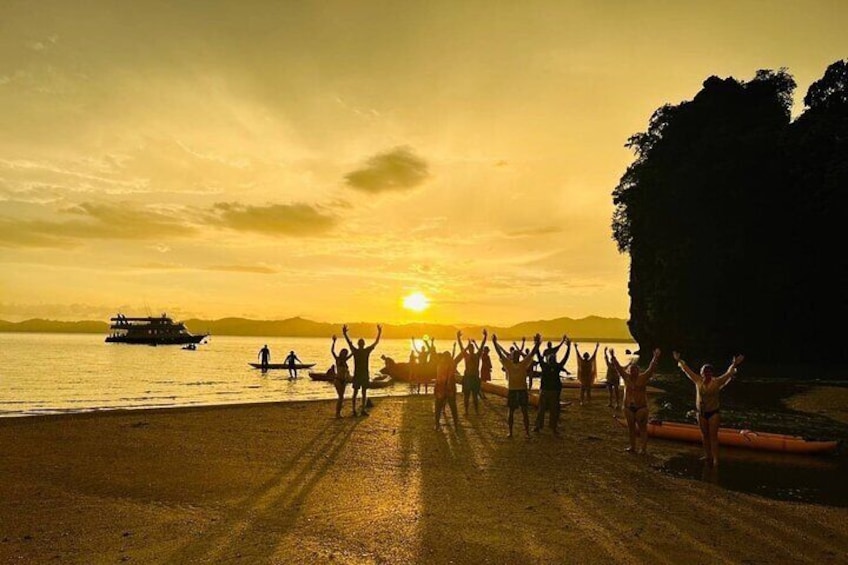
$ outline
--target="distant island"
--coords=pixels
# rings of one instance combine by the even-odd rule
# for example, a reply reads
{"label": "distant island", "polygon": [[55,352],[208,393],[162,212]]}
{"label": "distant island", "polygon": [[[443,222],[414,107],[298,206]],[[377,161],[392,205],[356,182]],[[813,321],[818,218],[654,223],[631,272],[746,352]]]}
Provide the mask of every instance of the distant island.
{"label": "distant island", "polygon": [[[538,332],[546,338],[554,339],[566,334],[573,340],[592,341],[614,341],[633,342],[625,319],[590,316],[579,319],[564,317],[554,319],[524,322],[508,327],[486,326],[490,333],[497,334],[499,338],[512,340],[524,337],[530,338]],[[290,337],[313,337],[328,338],[334,334],[340,335],[342,323],[318,322],[298,317],[281,320],[256,320],[232,317],[215,320],[189,319],[183,321],[191,332],[216,335]],[[59,321],[40,319],[31,319],[20,322],[0,321],[0,332],[45,333],[108,333],[109,323],[97,321]],[[414,323],[398,325],[383,324],[383,337],[405,339],[427,335],[437,339],[454,339],[457,329],[470,336],[479,338],[483,325],[457,325]],[[348,323],[352,337],[362,336],[368,338],[375,333],[375,323]]]}

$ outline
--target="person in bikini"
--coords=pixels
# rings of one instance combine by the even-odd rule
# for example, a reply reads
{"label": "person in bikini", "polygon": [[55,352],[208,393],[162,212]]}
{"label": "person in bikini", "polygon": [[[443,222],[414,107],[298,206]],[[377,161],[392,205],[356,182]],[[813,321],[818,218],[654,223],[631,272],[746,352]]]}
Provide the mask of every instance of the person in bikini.
{"label": "person in bikini", "polygon": [[636,453],[636,439],[638,434],[640,441],[639,453],[646,454],[648,432],[647,428],[649,412],[647,398],[647,383],[652,377],[656,368],[661,352],[658,348],[653,351],[653,356],[647,370],[641,373],[637,364],[631,362],[627,369],[623,368],[617,360],[613,349],[609,350],[610,358],[618,373],[625,384],[625,415],[628,427],[630,444],[626,451]]}
{"label": "person in bikini", "polygon": [[737,372],[737,367],[744,359],[743,355],[734,356],[728,369],[722,376],[715,377],[713,365],[705,364],[701,367],[700,374],[691,369],[681,357],[680,353],[674,350],[673,355],[678,366],[693,383],[696,389],[696,404],[698,416],[698,421],[702,437],[702,441],[705,455],[703,459],[712,465],[717,467],[719,460],[719,446],[718,433],[720,425],[720,392],[730,382]]}
{"label": "person in bikini", "polygon": [[[469,340],[467,346],[463,346],[461,337],[462,335],[461,331],[457,331],[456,338],[460,351],[460,357],[464,363],[464,373],[462,381],[464,408],[464,414],[468,416],[469,401],[472,396],[476,415],[479,413],[478,399],[481,389],[480,371],[481,349],[475,348],[475,344],[473,340]],[[483,339],[480,345],[485,346],[488,335],[487,330],[483,329],[482,331]]]}
{"label": "person in bikini", "polygon": [[537,333],[534,339],[534,346],[530,354],[522,358],[520,349],[516,349],[511,355],[499,345],[495,334],[492,342],[506,372],[508,383],[508,405],[509,411],[508,420],[509,432],[508,437],[513,437],[514,411],[519,407],[522,412],[526,437],[530,437],[528,406],[529,402],[527,384],[527,374],[528,368],[532,363],[541,343],[541,336]]}
{"label": "person in bikini", "polygon": [[367,390],[370,383],[370,379],[369,358],[371,353],[379,343],[381,337],[382,329],[382,325],[377,325],[377,334],[376,339],[371,346],[366,347],[364,339],[360,338],[355,346],[349,338],[347,325],[344,325],[342,329],[343,335],[349,346],[354,362],[353,392],[352,401],[353,415],[356,416],[356,408],[357,396],[360,389],[362,390],[362,402],[361,415],[367,416]]}
{"label": "person in bikini", "polygon": [[349,349],[343,348],[337,356],[335,351],[335,347],[337,339],[336,335],[332,335],[331,353],[335,361],[335,373],[333,382],[337,393],[336,414],[336,418],[341,418],[341,412],[343,404],[346,386],[350,378],[350,374],[348,366],[348,361],[350,358]]}

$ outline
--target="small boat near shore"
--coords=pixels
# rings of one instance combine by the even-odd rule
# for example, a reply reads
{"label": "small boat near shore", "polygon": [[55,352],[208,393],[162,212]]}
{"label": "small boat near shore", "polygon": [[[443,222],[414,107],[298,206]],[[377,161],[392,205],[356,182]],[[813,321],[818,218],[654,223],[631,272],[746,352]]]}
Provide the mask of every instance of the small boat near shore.
{"label": "small boat near shore", "polygon": [[[816,454],[832,452],[838,447],[839,441],[810,440],[799,436],[729,428],[719,428],[718,438],[721,445],[757,450],[788,453],[805,454]],[[648,435],[652,437],[698,443],[702,442],[700,427],[694,424],[653,420],[648,423]],[[620,425],[627,427],[626,422],[619,418],[615,418]]]}
{"label": "small boat near shore", "polygon": [[266,364],[250,362],[249,365],[254,368],[265,370],[276,370],[289,369],[304,370],[313,368],[316,364],[312,363],[303,364],[303,363],[290,364],[286,363]]}
{"label": "small boat near shore", "polygon": [[[481,389],[485,392],[506,398],[508,395],[509,389],[505,386],[499,385],[488,381],[481,382]],[[539,403],[539,394],[535,391],[528,391],[528,401],[531,406],[538,407]],[[560,406],[563,407],[571,405],[573,401],[560,401]]]}

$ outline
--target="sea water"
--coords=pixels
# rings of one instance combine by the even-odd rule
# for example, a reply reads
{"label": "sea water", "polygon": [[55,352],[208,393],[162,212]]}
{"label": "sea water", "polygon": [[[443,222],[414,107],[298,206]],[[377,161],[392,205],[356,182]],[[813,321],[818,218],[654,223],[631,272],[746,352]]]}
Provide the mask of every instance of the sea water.
{"label": "sea water", "polygon": [[[271,363],[282,363],[289,352],[294,351],[303,362],[316,364],[313,370],[326,371],[332,363],[329,339],[307,338],[213,336],[194,350],[184,350],[179,346],[152,346],[105,343],[103,335],[82,334],[0,333],[0,417],[23,416],[122,409],[136,409],[307,400],[336,398],[332,383],[312,381],[306,371],[300,371],[298,380],[289,380],[287,370],[260,371],[247,365],[258,360],[258,351],[266,343],[271,350]],[[372,354],[371,371],[375,375],[384,365],[381,354],[398,361],[408,361],[410,350],[410,340],[383,339]],[[404,395],[411,393],[406,383],[396,383],[386,388],[369,391],[369,396]],[[610,346],[621,352],[637,349],[634,343],[601,344],[598,356],[599,378],[603,378],[603,347]],[[500,366],[493,352],[493,381],[504,381]],[[451,349],[452,341],[436,340],[436,349]],[[575,374],[575,355],[573,351],[565,368]],[[595,343],[580,343],[581,349],[591,351]],[[341,337],[337,344],[337,352],[346,345]],[[369,345],[375,336],[364,336]]]}

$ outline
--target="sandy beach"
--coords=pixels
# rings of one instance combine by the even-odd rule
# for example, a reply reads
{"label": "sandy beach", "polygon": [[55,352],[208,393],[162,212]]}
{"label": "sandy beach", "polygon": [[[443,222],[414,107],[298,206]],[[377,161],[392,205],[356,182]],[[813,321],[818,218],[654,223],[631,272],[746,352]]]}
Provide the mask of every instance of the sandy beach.
{"label": "sandy beach", "polygon": [[[368,417],[335,419],[331,401],[87,414],[0,420],[0,562],[5,563],[452,563],[705,563],[846,562],[848,558],[848,509],[774,500],[726,490],[707,482],[672,477],[655,469],[657,462],[690,446],[652,440],[648,457],[625,454],[626,434],[613,420],[600,394],[591,407],[569,406],[563,413],[563,438],[554,438],[548,429],[530,439],[506,437],[504,399],[489,397],[478,415],[462,419],[460,430],[432,429],[432,396],[378,399]],[[573,399],[576,391],[564,391],[565,398]]]}

